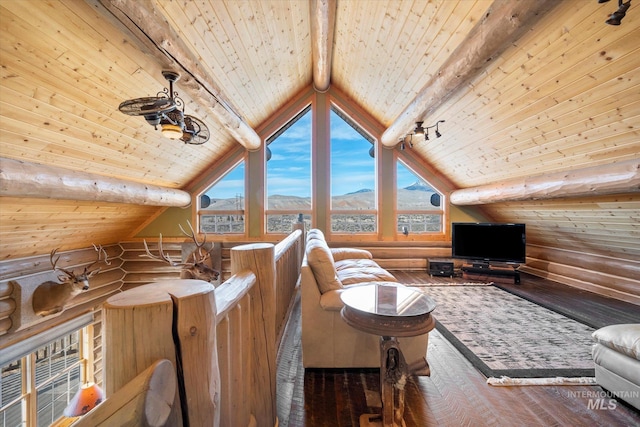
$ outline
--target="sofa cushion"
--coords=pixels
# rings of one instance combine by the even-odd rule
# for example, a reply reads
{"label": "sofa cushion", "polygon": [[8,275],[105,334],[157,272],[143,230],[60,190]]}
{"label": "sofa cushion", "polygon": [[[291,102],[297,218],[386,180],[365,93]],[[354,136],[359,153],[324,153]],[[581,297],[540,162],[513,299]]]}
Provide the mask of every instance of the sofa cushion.
{"label": "sofa cushion", "polygon": [[342,284],[336,274],[336,269],[332,255],[325,241],[320,239],[313,239],[307,242],[306,252],[308,263],[315,277],[320,293],[323,294],[331,290],[342,289]]}
{"label": "sofa cushion", "polygon": [[356,268],[375,267],[380,268],[378,264],[374,260],[368,259],[348,259],[337,261],[334,257],[336,270],[338,271],[350,268]]}
{"label": "sofa cushion", "polygon": [[359,283],[384,281],[397,282],[396,278],[388,272],[380,267],[354,267],[352,268],[346,268],[338,271],[338,278],[344,287],[345,286]]}
{"label": "sofa cushion", "polygon": [[349,248],[332,248],[331,251],[335,262],[347,259],[373,259],[372,254],[368,251],[363,249]]}
{"label": "sofa cushion", "polygon": [[595,341],[609,348],[634,359],[640,360],[640,324],[619,324],[615,325],[610,325],[599,329],[593,332],[592,336]]}

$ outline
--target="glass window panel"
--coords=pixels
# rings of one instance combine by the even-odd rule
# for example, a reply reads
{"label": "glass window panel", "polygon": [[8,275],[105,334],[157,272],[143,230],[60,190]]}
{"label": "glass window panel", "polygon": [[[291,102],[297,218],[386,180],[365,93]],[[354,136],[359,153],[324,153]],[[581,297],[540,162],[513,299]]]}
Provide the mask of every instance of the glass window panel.
{"label": "glass window panel", "polygon": [[352,120],[336,108],[332,108],[330,118],[330,134],[331,138],[330,157],[331,231],[338,233],[374,233],[377,229],[376,165],[374,139],[370,136]]}
{"label": "glass window panel", "polygon": [[424,180],[411,171],[402,163],[398,160],[397,165],[397,210],[441,210],[440,202],[441,198],[440,194]]}
{"label": "glass window panel", "polygon": [[376,210],[376,181],[375,158],[371,155],[370,151],[373,146],[371,142],[364,137],[361,132],[354,129],[355,124],[346,121],[332,109],[330,118],[331,122],[330,132],[331,136],[331,210]]}
{"label": "glass window panel", "polygon": [[245,165],[244,160],[228,172],[207,190],[203,193],[209,201],[207,206],[201,205],[201,209],[209,211],[222,210],[226,211],[235,210],[245,210]]}
{"label": "glass window panel", "polygon": [[22,426],[22,360],[17,360],[2,367],[2,377],[0,381],[0,426],[5,427]]}
{"label": "glass window panel", "polygon": [[[312,114],[309,106],[289,122],[267,141],[266,184],[266,202],[267,210],[272,210],[308,212],[311,210],[311,122]],[[280,232],[270,228],[267,219],[267,232]]]}
{"label": "glass window panel", "polygon": [[404,232],[405,230],[404,226],[408,232],[415,233],[438,232],[442,230],[442,215],[434,214],[398,214],[397,218],[398,232]]}
{"label": "glass window panel", "polygon": [[442,206],[442,195],[428,183],[423,179],[412,171],[404,164],[399,160],[396,165],[397,181],[396,197],[397,223],[397,231],[404,234],[413,233],[430,233],[441,232],[443,229],[443,218],[444,212]]}
{"label": "glass window panel", "polygon": [[[273,215],[267,215],[267,232],[272,233],[280,233],[287,234],[292,233],[294,224],[297,223],[299,214],[277,214]],[[305,231],[308,231],[310,229],[311,219],[311,215],[307,214],[303,216],[303,221],[305,225]]]}
{"label": "glass window panel", "polygon": [[244,215],[242,214],[203,214],[200,216],[201,220],[201,231],[205,233],[244,233],[245,228]]}
{"label": "glass window panel", "polygon": [[22,400],[17,401],[4,407],[0,411],[0,426],[5,427],[14,427],[23,426],[22,419]]}
{"label": "glass window panel", "polygon": [[208,233],[244,233],[245,229],[245,164],[244,160],[228,172],[219,180],[214,184],[201,196],[200,225],[201,232]]}
{"label": "glass window panel", "polygon": [[351,213],[349,214],[332,214],[331,227],[332,232],[341,233],[372,233],[376,231],[377,227],[377,220],[376,222],[377,215],[374,213],[365,214]]}

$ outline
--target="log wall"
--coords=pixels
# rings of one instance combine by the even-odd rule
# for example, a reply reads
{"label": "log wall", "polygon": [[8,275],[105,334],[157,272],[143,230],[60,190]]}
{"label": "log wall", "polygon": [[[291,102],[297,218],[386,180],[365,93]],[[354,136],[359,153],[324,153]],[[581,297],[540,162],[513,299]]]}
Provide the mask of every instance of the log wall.
{"label": "log wall", "polygon": [[527,264],[520,269],[523,271],[582,289],[625,301],[640,305],[640,260],[624,259],[591,254],[578,250],[562,250],[530,244],[527,247]]}
{"label": "log wall", "polygon": [[[67,308],[61,313],[45,316],[39,316],[34,313],[32,307],[32,295],[38,285],[49,280],[56,281],[59,273],[53,272],[49,254],[0,262],[0,348],[41,332],[87,311],[91,311],[111,295],[120,291],[125,274],[121,257],[124,249],[119,245],[105,246],[110,264],[99,263],[100,272],[90,279],[90,288],[69,301]],[[96,251],[92,248],[59,252],[58,267],[79,272],[96,259]]]}

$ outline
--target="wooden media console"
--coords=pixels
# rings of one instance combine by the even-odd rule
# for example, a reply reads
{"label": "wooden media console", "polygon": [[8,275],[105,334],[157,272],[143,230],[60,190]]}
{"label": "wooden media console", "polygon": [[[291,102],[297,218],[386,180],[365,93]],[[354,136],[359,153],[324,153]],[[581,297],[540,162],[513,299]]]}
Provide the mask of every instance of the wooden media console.
{"label": "wooden media console", "polygon": [[486,265],[479,266],[474,264],[464,264],[461,269],[463,274],[463,278],[468,280],[487,281],[509,284],[516,284],[520,283],[520,273],[514,267],[501,267]]}

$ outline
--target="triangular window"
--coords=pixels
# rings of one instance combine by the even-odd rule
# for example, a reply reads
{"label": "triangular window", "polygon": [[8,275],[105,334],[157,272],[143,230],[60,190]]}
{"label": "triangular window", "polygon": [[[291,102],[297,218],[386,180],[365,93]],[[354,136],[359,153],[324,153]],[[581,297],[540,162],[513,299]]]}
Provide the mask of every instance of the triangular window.
{"label": "triangular window", "polygon": [[201,195],[199,200],[200,230],[204,233],[244,233],[245,229],[245,162],[241,161],[218,180]]}
{"label": "triangular window", "polygon": [[437,233],[443,230],[443,196],[427,182],[410,169],[398,159],[396,170],[397,178],[396,200],[397,222],[397,231],[404,234],[413,233]]}

